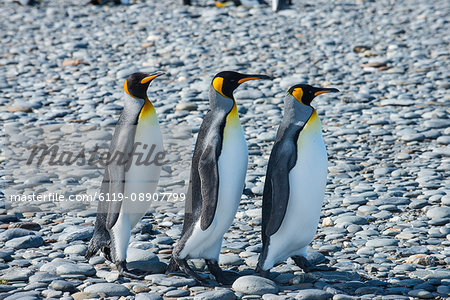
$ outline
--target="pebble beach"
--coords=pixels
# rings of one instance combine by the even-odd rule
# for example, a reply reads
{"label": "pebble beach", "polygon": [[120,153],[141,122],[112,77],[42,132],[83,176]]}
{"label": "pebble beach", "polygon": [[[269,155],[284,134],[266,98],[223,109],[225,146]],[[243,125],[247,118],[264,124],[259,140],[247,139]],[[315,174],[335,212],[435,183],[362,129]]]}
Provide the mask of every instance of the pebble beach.
{"label": "pebble beach", "polygon": [[[191,7],[181,6],[181,0],[139,1],[126,5],[93,6],[77,0],[43,0],[39,6],[25,6],[3,0],[0,6],[0,299],[163,299],[198,300],[259,299],[270,300],[293,299],[374,299],[389,300],[416,299],[450,299],[450,100],[449,59],[450,5],[448,1],[294,1],[290,8],[274,14],[269,6],[217,8],[212,1],[198,1]],[[93,232],[96,213],[96,201],[31,201],[34,194],[68,198],[72,195],[92,196],[99,190],[104,171],[100,165],[38,163],[38,156],[30,163],[30,149],[38,144],[57,145],[66,151],[91,153],[96,146],[107,149],[123,105],[123,84],[128,75],[137,71],[166,73],[153,81],[147,93],[156,110],[163,134],[168,163],[164,165],[157,192],[173,197],[152,202],[151,209],[133,231],[127,260],[129,266],[150,273],[142,281],[120,277],[114,265],[98,255],[86,261],[84,255]],[[234,222],[224,238],[219,263],[223,269],[239,273],[240,277],[230,286],[220,286],[210,276],[209,285],[202,285],[183,274],[164,274],[174,245],[181,235],[185,205],[180,196],[187,191],[193,147],[202,120],[208,109],[208,89],[214,75],[225,69],[251,74],[267,74],[274,79],[245,83],[234,94],[249,150],[249,162],[244,191]],[[261,247],[261,205],[267,163],[282,115],[284,96],[288,87],[298,83],[338,88],[342,93],[319,96],[312,103],[320,117],[328,155],[328,179],[319,227],[308,256],[313,263],[325,263],[337,270],[305,273],[290,259],[272,269],[268,280],[254,272]],[[192,267],[204,277],[209,275],[203,260],[191,260]],[[11,201],[12,196],[21,196],[23,201]]]}

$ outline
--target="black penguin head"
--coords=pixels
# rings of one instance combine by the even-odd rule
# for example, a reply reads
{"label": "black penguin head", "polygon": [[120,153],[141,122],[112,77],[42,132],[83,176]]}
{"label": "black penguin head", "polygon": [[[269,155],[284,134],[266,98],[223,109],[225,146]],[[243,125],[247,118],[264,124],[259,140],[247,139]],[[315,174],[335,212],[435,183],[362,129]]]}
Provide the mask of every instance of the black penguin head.
{"label": "black penguin head", "polygon": [[325,93],[335,92],[339,92],[339,90],[334,88],[321,88],[313,87],[309,85],[305,84],[298,84],[293,86],[286,92],[290,94],[297,100],[302,104],[310,106],[311,103],[314,98],[319,95]]}
{"label": "black penguin head", "polygon": [[250,80],[263,79],[272,79],[266,75],[259,75],[251,74],[253,75],[246,74],[242,74],[237,72],[229,71],[224,71],[215,75],[215,76],[212,82],[212,85],[215,90],[216,91],[225,97],[233,99],[233,93],[236,88],[242,83]]}
{"label": "black penguin head", "polygon": [[150,83],[153,79],[165,73],[158,72],[153,74],[150,74],[139,72],[130,75],[125,82],[124,87],[125,92],[132,97],[136,98],[143,99],[147,98],[147,90]]}

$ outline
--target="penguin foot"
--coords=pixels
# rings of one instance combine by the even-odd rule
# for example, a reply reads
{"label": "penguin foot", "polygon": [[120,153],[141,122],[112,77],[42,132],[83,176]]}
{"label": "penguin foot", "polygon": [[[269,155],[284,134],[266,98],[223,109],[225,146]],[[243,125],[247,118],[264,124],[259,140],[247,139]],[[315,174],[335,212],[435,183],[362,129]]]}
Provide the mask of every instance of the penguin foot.
{"label": "penguin foot", "polygon": [[148,272],[136,269],[130,270],[126,267],[126,262],[122,262],[118,264],[117,265],[117,266],[119,273],[121,276],[133,279],[135,279],[139,280],[144,279],[145,276],[148,275]]}
{"label": "penguin foot", "polygon": [[231,271],[223,271],[216,260],[206,259],[205,260],[205,261],[210,272],[215,278],[218,283],[224,285],[232,285],[234,282],[239,276],[240,275],[236,273]]}
{"label": "penguin foot", "polygon": [[102,248],[102,252],[104,255],[105,259],[109,260],[107,261],[112,261],[111,250],[111,248],[109,247],[104,247]]}
{"label": "penguin foot", "polygon": [[322,271],[331,271],[336,270],[335,268],[326,266],[316,266],[310,263],[305,257],[301,256],[292,256],[292,258],[297,266],[301,268],[305,273],[311,272]]}
{"label": "penguin foot", "polygon": [[260,268],[258,271],[258,272],[260,275],[262,277],[270,279],[270,270],[264,270]]}
{"label": "penguin foot", "polygon": [[186,259],[180,259],[174,258],[177,264],[184,273],[192,277],[196,280],[201,284],[208,284],[208,282],[197,274],[187,263]]}
{"label": "penguin foot", "polygon": [[179,267],[174,258],[172,257],[170,260],[169,264],[166,271],[166,274],[171,273],[173,273],[179,271]]}
{"label": "penguin foot", "polygon": [[222,285],[232,285],[240,276],[237,272],[231,271],[225,270],[227,271],[223,271],[223,280],[221,281],[217,281]]}

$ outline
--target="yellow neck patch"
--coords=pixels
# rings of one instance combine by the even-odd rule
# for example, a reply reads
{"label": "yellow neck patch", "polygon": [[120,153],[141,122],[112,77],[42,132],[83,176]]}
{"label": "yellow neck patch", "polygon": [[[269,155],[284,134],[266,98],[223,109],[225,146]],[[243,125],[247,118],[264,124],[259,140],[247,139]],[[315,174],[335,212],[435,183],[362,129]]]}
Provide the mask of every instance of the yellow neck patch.
{"label": "yellow neck patch", "polygon": [[308,131],[311,130],[317,130],[317,129],[321,130],[321,126],[319,118],[317,113],[315,109],[313,109],[313,113],[312,114],[305,125],[304,130]]}
{"label": "yellow neck patch", "polygon": [[230,98],[226,96],[225,96],[222,91],[223,85],[223,81],[225,80],[221,77],[215,77],[212,83],[213,87],[218,93],[227,98]]}
{"label": "yellow neck patch", "polygon": [[300,103],[305,104],[302,101],[303,92],[302,88],[295,88],[292,93],[292,94],[296,100],[298,100]]}
{"label": "yellow neck patch", "polygon": [[148,98],[146,96],[144,105],[142,108],[139,117],[139,119],[147,119],[152,117],[155,115],[155,111],[154,107]]}
{"label": "yellow neck patch", "polygon": [[231,110],[228,114],[226,120],[226,126],[235,126],[239,124],[239,117],[236,103],[235,100],[233,106]]}

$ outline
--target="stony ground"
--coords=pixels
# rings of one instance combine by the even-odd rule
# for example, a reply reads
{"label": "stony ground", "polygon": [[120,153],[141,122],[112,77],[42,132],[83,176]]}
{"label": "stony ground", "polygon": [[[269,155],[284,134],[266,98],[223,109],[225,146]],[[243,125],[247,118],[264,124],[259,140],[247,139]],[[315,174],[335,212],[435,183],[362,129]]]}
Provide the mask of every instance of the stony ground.
{"label": "stony ground", "polygon": [[[176,1],[140,1],[130,6],[93,7],[76,0],[44,0],[40,7],[23,7],[9,1],[0,2],[0,118],[1,122],[0,175],[1,196],[57,193],[67,196],[73,194],[94,194],[98,189],[102,174],[101,168],[86,166],[27,165],[28,147],[43,142],[71,149],[92,149],[95,144],[107,146],[122,106],[121,90],[125,76],[137,70],[150,71],[161,70],[168,74],[153,82],[148,94],[156,107],[163,130],[170,163],[164,167],[159,191],[186,192],[192,146],[203,116],[208,108],[207,89],[213,74],[226,69],[252,73],[265,73],[276,78],[272,81],[246,83],[235,93],[250,152],[246,187],[237,216],[224,241],[220,262],[225,269],[238,271],[242,277],[231,287],[220,287],[211,280],[210,286],[199,286],[191,278],[153,274],[139,281],[118,278],[117,270],[99,256],[87,261],[83,258],[95,218],[95,207],[86,203],[12,203],[6,200],[0,214],[0,299],[72,298],[103,297],[137,299],[259,299],[370,299],[447,298],[450,291],[450,226],[449,165],[450,161],[449,78],[449,24],[450,6],[448,1],[295,1],[292,9],[274,15],[268,7],[217,9],[205,0],[200,7],[184,8]],[[321,118],[329,156],[329,176],[322,217],[316,239],[312,242],[311,259],[320,261],[326,256],[336,271],[304,273],[290,260],[272,269],[271,281],[252,276],[260,249],[261,197],[267,160],[282,113],[284,92],[289,86],[301,82],[340,89],[343,93],[318,97],[313,103]],[[152,212],[135,228],[129,257],[130,265],[156,274],[164,271],[174,242],[180,236],[184,202],[170,200],[154,203]],[[200,272],[205,268],[203,261],[191,261]]]}

